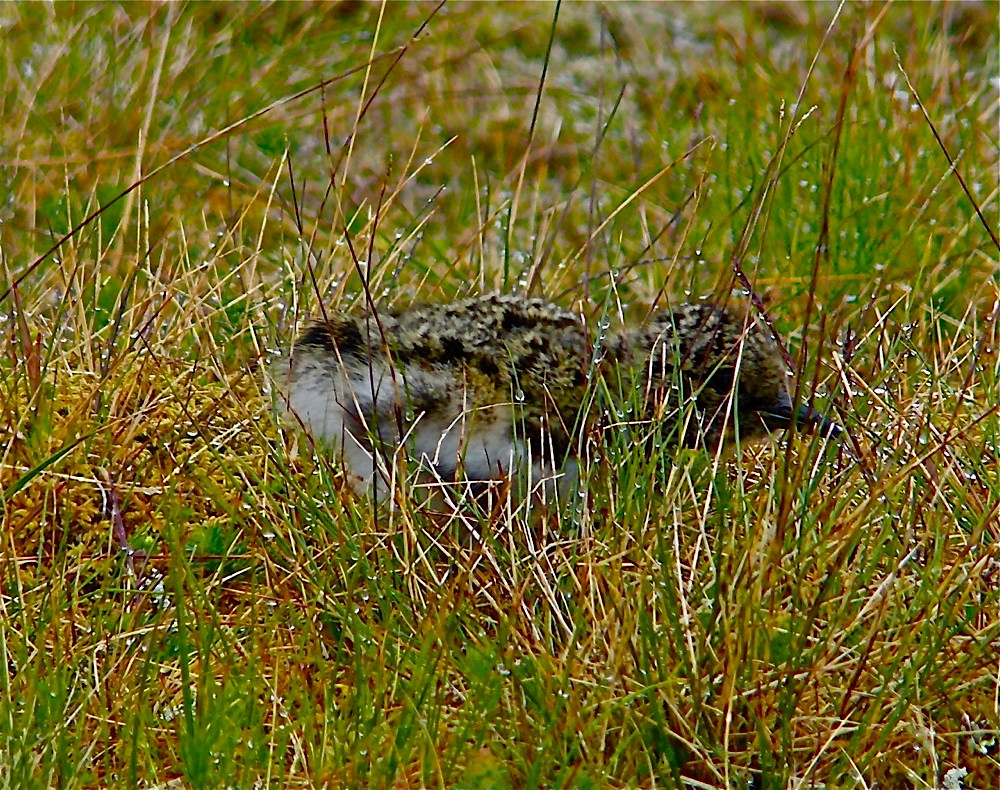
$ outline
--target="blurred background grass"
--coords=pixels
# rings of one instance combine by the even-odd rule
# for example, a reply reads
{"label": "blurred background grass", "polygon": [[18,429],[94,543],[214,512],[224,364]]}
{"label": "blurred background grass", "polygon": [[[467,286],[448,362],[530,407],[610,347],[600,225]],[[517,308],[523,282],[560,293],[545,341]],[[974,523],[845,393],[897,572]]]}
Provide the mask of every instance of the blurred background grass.
{"label": "blurred background grass", "polygon": [[[996,4],[491,4],[5,5],[0,12],[4,40],[0,102],[0,283],[3,539],[1,746],[7,786],[335,784],[479,786],[593,785],[786,786],[807,780],[935,786],[964,769],[975,788],[997,776],[998,502],[998,44]],[[851,434],[843,449],[824,454],[814,442],[761,448],[720,470],[689,454],[645,460],[611,443],[602,450],[617,461],[586,472],[592,494],[565,522],[489,524],[496,537],[476,553],[406,501],[383,513],[343,492],[335,465],[274,422],[262,363],[288,343],[305,314],[357,304],[365,285],[387,307],[497,289],[537,292],[596,316],[611,302],[635,321],[653,299],[747,290],[737,264],[802,363],[804,389],[835,405]],[[970,193],[966,196],[921,109],[922,104]]]}

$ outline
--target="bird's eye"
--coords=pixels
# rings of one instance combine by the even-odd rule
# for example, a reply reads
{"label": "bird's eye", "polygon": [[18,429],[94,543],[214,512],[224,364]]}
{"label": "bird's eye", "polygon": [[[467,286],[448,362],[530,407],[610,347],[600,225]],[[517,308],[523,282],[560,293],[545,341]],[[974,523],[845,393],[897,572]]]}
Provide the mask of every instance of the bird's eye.
{"label": "bird's eye", "polygon": [[734,379],[734,369],[730,367],[716,369],[705,382],[706,387],[721,395],[729,394],[733,389]]}

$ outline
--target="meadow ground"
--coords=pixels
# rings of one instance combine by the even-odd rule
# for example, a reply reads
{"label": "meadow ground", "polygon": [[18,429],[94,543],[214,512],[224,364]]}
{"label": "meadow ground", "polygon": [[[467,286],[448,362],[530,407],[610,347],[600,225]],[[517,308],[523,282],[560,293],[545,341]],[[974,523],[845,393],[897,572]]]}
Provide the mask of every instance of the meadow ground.
{"label": "meadow ground", "polygon": [[[1000,787],[1000,501],[997,4],[550,5],[370,4],[2,5],[0,186],[0,586],[0,784],[4,787],[182,786],[707,787]],[[843,421],[847,436],[835,446],[801,435],[744,449],[729,459],[662,447],[650,455],[629,444],[607,414],[583,442],[583,496],[561,510],[433,513],[404,495],[377,509],[345,487],[335,461],[275,419],[266,368],[307,314],[372,299],[386,308],[496,290],[540,293],[595,318],[612,309],[638,321],[654,299],[732,293],[765,310],[787,342],[804,392]]]}

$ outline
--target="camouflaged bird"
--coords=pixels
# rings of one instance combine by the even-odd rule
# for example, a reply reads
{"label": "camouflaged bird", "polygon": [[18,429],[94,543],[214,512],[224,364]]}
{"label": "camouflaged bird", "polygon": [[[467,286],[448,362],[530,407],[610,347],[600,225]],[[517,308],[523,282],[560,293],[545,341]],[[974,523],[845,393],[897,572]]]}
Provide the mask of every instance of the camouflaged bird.
{"label": "camouflaged bird", "polygon": [[437,481],[496,481],[527,472],[530,486],[564,475],[564,482],[575,478],[574,450],[590,413],[601,411],[587,406],[592,380],[601,377],[615,397],[641,405],[631,426],[639,443],[658,429],[665,440],[713,448],[732,438],[737,426],[741,440],[755,439],[792,424],[834,435],[841,429],[806,406],[795,410],[789,395],[787,367],[767,328],[741,311],[706,303],[686,303],[656,314],[644,327],[592,336],[581,316],[538,298],[494,294],[445,304],[414,307],[393,313],[332,314],[309,325],[294,344],[283,384],[283,398],[291,419],[339,451],[352,484],[359,492],[385,490],[400,447]]}

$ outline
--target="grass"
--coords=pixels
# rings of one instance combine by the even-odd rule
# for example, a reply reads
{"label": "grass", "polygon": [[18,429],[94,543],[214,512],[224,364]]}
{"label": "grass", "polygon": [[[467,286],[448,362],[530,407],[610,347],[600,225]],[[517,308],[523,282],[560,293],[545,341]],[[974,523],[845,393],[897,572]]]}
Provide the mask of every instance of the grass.
{"label": "grass", "polygon": [[[989,5],[561,5],[342,5],[4,5],[0,236],[0,488],[3,492],[0,616],[0,776],[5,787],[173,786],[915,786],[996,787],[1000,722],[1000,438],[996,8]],[[334,461],[275,420],[265,367],[307,313],[359,304],[367,291],[386,307],[496,289],[538,292],[597,317],[610,308],[637,320],[659,295],[743,292],[776,323],[799,367],[802,393],[839,414],[848,436],[832,447],[806,436],[747,448],[729,460],[664,448],[645,458],[613,426],[581,437],[586,497],[535,520],[504,511],[485,521],[468,509],[437,515],[404,496],[378,510],[345,487]],[[486,534],[474,548],[459,534],[471,524]]]}

